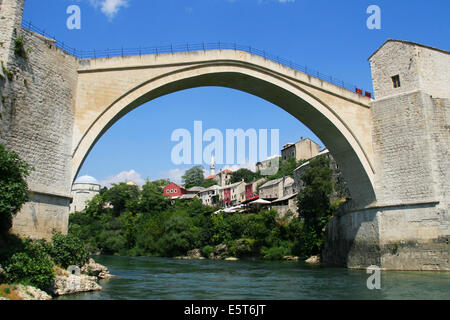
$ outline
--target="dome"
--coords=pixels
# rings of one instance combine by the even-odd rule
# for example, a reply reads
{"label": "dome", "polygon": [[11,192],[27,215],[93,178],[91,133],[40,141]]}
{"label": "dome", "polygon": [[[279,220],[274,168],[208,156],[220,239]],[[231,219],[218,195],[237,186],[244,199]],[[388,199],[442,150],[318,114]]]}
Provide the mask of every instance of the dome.
{"label": "dome", "polygon": [[80,177],[75,180],[74,184],[92,184],[99,185],[99,183],[94,177],[86,175]]}

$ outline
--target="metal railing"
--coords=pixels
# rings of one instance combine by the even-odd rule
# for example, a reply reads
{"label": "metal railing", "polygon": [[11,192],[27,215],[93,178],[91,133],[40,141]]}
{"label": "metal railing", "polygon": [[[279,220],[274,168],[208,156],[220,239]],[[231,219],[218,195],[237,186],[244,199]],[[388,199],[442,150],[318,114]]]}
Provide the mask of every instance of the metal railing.
{"label": "metal railing", "polygon": [[[98,50],[81,50],[71,47],[47,33],[45,30],[40,29],[28,21],[22,21],[23,28],[39,34],[55,41],[55,46],[67,53],[79,59],[85,59],[134,56],[138,55],[163,54],[185,52],[219,50],[228,50],[243,51],[251,54],[256,55],[280,64],[287,67],[300,71],[314,77],[328,82],[345,89],[362,94],[362,89],[356,85],[345,82],[335,77],[320,72],[303,65],[298,64],[263,50],[258,49],[251,46],[241,45],[236,43],[224,42],[208,42],[192,44],[188,43],[184,44],[170,45],[154,47],[145,47]],[[366,96],[371,94],[366,91]]]}

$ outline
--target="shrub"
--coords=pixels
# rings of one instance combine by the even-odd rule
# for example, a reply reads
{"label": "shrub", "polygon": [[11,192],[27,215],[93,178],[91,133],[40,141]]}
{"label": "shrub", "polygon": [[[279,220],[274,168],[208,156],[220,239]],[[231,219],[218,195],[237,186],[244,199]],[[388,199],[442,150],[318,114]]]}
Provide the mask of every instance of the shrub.
{"label": "shrub", "polygon": [[26,57],[25,44],[25,40],[23,35],[19,35],[18,37],[14,39],[14,51],[16,55],[22,57]]}
{"label": "shrub", "polygon": [[47,290],[54,278],[53,266],[54,266],[53,262],[47,252],[43,249],[42,242],[34,242],[30,240],[24,240],[24,247],[23,252],[15,252],[8,261],[6,268],[5,266],[6,280],[9,283],[21,283],[25,285],[31,285],[43,290]]}
{"label": "shrub", "polygon": [[280,260],[284,258],[282,257],[289,255],[290,253],[290,249],[282,246],[280,247],[272,247],[268,249],[264,248],[262,251],[263,257],[265,260]]}
{"label": "shrub", "polygon": [[214,247],[209,245],[207,245],[203,247],[201,251],[203,256],[207,258],[209,258],[209,256],[210,256],[213,251],[214,253]]}
{"label": "shrub", "polygon": [[72,265],[76,265],[81,266],[87,262],[88,258],[88,251],[81,240],[77,237],[71,234],[67,235],[63,235],[60,233],[54,233],[52,239],[53,248],[52,249],[51,254],[56,264],[60,265],[63,268],[67,268]]}
{"label": "shrub", "polygon": [[22,206],[28,199],[28,188],[26,178],[32,169],[26,162],[21,160],[19,156],[15,152],[7,150],[3,145],[0,145],[0,233],[6,233],[10,228],[12,224],[12,217],[20,210]]}
{"label": "shrub", "polygon": [[253,255],[255,252],[255,240],[253,239],[248,239],[244,238],[244,239],[235,240],[230,243],[228,247],[229,247],[228,251],[230,255],[238,257],[242,257],[249,256]]}

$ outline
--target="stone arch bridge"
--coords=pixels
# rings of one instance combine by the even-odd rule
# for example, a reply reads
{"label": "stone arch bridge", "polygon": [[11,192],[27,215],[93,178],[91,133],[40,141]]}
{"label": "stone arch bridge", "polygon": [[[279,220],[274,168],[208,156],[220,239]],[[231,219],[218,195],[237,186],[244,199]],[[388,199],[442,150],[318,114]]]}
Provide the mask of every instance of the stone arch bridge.
{"label": "stone arch bridge", "polygon": [[[243,50],[205,50],[160,54],[81,59],[68,53],[55,41],[22,27],[23,0],[1,0],[0,4],[1,32],[0,59],[4,65],[0,86],[2,97],[0,127],[0,142],[15,151],[35,168],[28,181],[31,192],[30,200],[15,218],[12,231],[23,236],[48,238],[53,228],[67,232],[71,185],[88,153],[104,132],[126,113],[155,98],[181,90],[204,86],[220,86],[236,89],[258,96],[279,106],[309,127],[327,146],[344,174],[352,197],[348,207],[334,217],[327,227],[325,249],[322,257],[327,262],[358,269],[372,265],[395,269],[448,270],[449,204],[448,148],[450,63],[449,52],[409,42],[389,40],[370,58],[376,101],[300,71]],[[14,53],[14,39],[20,35],[24,36],[27,53],[24,58]],[[400,77],[401,87],[392,86],[392,76]]]}

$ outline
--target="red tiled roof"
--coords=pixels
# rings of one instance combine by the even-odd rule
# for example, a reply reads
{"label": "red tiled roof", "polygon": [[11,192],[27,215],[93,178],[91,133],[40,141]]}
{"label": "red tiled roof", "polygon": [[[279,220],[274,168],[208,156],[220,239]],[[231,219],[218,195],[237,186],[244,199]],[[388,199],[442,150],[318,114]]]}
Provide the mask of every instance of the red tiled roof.
{"label": "red tiled roof", "polygon": [[215,178],[216,176],[217,175],[212,175],[206,178],[205,179],[205,180],[209,180]]}

